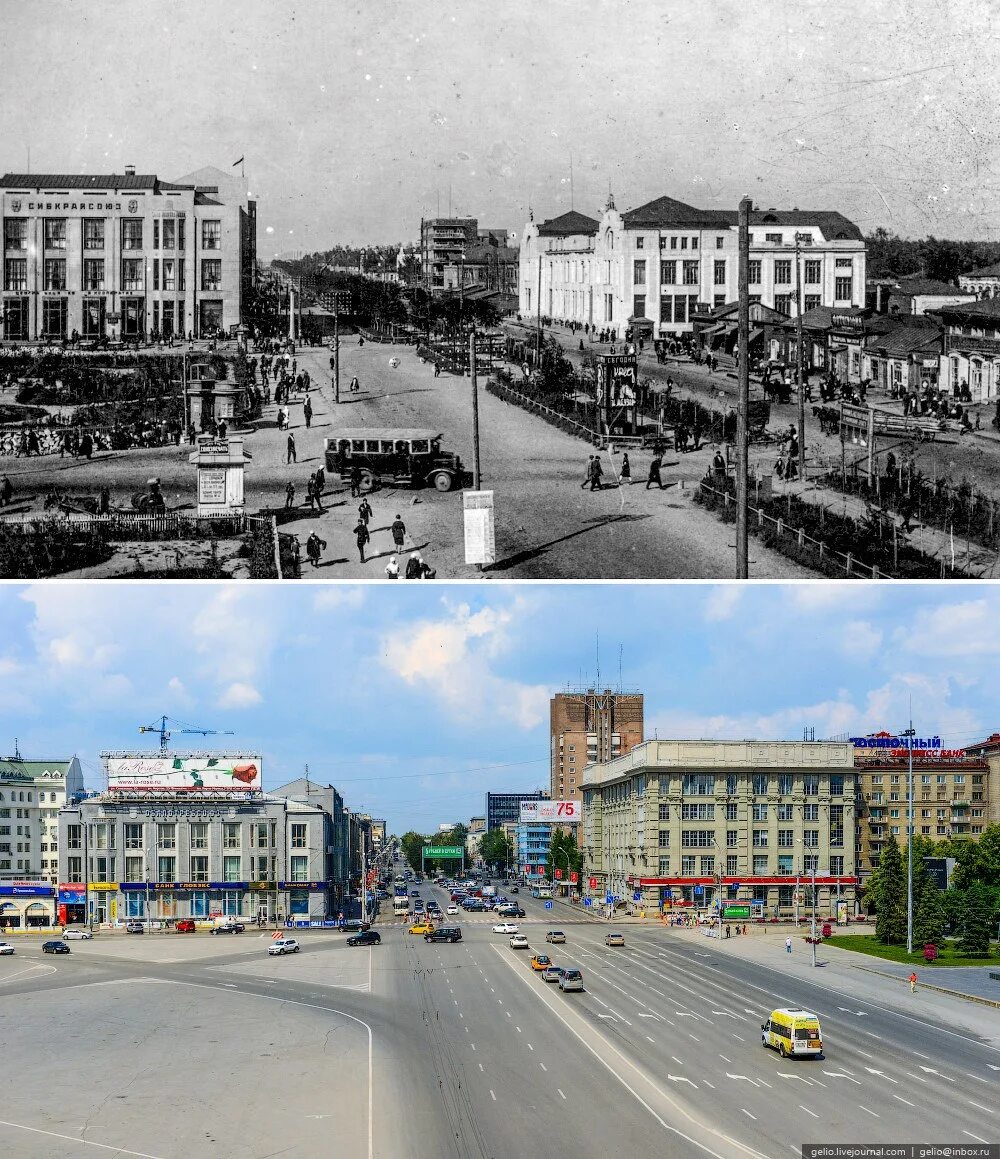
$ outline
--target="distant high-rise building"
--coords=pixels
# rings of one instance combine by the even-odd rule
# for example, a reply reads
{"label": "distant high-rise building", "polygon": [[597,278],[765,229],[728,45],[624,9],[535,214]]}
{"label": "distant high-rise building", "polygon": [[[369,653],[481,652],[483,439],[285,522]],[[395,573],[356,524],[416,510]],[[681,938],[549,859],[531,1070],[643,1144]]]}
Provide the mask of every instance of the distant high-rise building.
{"label": "distant high-rise building", "polygon": [[488,831],[499,828],[508,823],[517,824],[520,820],[520,805],[522,801],[539,801],[547,798],[547,794],[541,790],[527,792],[486,793],[486,826]]}
{"label": "distant high-rise building", "polygon": [[601,692],[592,688],[556,694],[550,701],[550,796],[558,800],[581,800],[581,773],[587,763],[604,762],[625,754],[644,740],[644,696],[640,693],[614,692],[608,688]]}

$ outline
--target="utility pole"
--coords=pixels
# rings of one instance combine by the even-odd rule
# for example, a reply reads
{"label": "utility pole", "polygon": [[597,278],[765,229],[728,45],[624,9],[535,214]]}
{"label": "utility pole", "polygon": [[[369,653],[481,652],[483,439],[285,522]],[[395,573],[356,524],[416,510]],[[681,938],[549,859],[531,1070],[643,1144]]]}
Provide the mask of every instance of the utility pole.
{"label": "utility pole", "polygon": [[476,335],[474,327],[470,334],[469,343],[469,351],[472,394],[473,444],[473,486],[476,491],[481,490],[480,447],[479,422],[478,389],[476,350]]}
{"label": "utility pole", "polygon": [[542,339],[541,285],[542,263],[542,258],[539,254],[537,268],[537,318],[536,341],[536,369],[540,369],[540,359]]}
{"label": "utility pole", "polygon": [[805,481],[805,402],[803,382],[803,344],[802,311],[800,243],[807,238],[811,239],[811,235],[795,232],[795,242],[796,284],[796,339],[797,361],[797,380],[799,411],[798,416],[799,464],[799,479]]}
{"label": "utility pole", "polygon": [[913,843],[914,831],[913,740],[915,733],[912,723],[912,708],[911,706],[909,728],[902,734],[907,737],[908,755],[908,798],[907,821],[907,953],[912,955],[913,949]]}
{"label": "utility pole", "polygon": [[340,400],[340,377],[339,354],[339,312],[335,311],[334,336],[334,374],[335,402],[339,404]]}
{"label": "utility pole", "polygon": [[367,913],[368,907],[367,903],[368,893],[366,848],[366,838],[365,829],[360,830],[361,844],[361,875],[362,879],[361,884],[361,918],[362,922],[367,922]]}
{"label": "utility pole", "polygon": [[812,966],[817,967],[816,946],[816,866],[814,861],[812,871],[812,907],[811,934]]}
{"label": "utility pole", "polygon": [[736,578],[748,579],[748,448],[749,372],[749,217],[752,204],[750,197],[740,201],[738,239],[739,250],[738,267],[738,331],[739,353],[736,449]]}

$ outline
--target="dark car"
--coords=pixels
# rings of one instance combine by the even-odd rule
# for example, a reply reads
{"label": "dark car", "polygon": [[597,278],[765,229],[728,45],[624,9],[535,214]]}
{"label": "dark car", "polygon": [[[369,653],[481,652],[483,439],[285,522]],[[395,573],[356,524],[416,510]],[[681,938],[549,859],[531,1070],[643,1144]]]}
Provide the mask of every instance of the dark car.
{"label": "dark car", "polygon": [[371,923],[363,921],[359,919],[346,919],[337,927],[344,932],[355,932],[370,930]]}
{"label": "dark car", "polygon": [[345,943],[349,946],[360,946],[380,944],[381,940],[379,932],[370,929],[363,930],[349,937]]}
{"label": "dark car", "polygon": [[423,935],[425,942],[447,942],[454,943],[462,940],[462,932],[460,927],[449,927],[443,926]]}
{"label": "dark car", "polygon": [[509,891],[513,894],[518,894],[520,889],[516,886],[512,886]]}
{"label": "dark car", "polygon": [[42,945],[42,952],[54,954],[67,954],[71,952],[70,947],[64,942],[60,940],[45,941]]}
{"label": "dark car", "polygon": [[227,923],[227,924],[216,926],[211,929],[210,933],[215,935],[222,934],[242,934],[245,930],[244,924],[240,923]]}
{"label": "dark car", "polygon": [[125,929],[127,934],[145,934],[145,928],[142,922],[136,921],[131,921],[126,924]]}

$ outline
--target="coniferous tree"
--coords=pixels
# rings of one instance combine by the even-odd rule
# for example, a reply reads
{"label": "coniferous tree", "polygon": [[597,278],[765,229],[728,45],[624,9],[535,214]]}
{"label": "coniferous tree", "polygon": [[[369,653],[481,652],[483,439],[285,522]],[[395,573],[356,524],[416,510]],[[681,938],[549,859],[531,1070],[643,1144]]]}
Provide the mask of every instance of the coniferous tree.
{"label": "coniferous tree", "polygon": [[906,936],[906,879],[899,845],[891,836],[884,844],[877,873],[877,883],[873,891],[876,907],[876,939],[886,945],[905,943]]}
{"label": "coniferous tree", "polygon": [[959,950],[967,956],[984,957],[989,954],[990,946],[992,899],[988,890],[982,882],[976,881],[965,892]]}

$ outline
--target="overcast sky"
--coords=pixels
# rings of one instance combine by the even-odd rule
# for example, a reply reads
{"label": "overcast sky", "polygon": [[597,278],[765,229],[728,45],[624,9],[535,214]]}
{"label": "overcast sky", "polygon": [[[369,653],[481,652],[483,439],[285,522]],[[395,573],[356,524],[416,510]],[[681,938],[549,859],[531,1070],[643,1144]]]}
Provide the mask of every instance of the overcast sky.
{"label": "overcast sky", "polygon": [[597,215],[611,185],[620,209],[666,194],[705,207],[732,207],[747,193],[761,206],[839,209],[867,230],[883,224],[903,236],[998,237],[998,34],[995,0],[701,0],[410,0],[388,3],[383,0],[153,0],[95,3],[0,1],[0,107],[6,110],[0,164],[6,170],[38,172],[121,172],[125,164],[173,178],[210,163],[225,169],[245,154],[247,183],[259,202],[260,254],[325,248],[336,242],[392,242],[417,238],[420,218],[451,211],[521,232],[530,204],[540,218],[570,207],[570,157],[575,208]]}
{"label": "overcast sky", "polygon": [[339,786],[349,807],[387,818],[391,831],[422,830],[483,813],[485,791],[548,786],[548,701],[558,691],[594,682],[599,631],[601,684],[618,688],[620,648],[622,686],[645,692],[647,736],[801,739],[804,725],[814,727],[818,738],[906,728],[909,697],[918,736],[941,735],[947,748],[968,744],[1000,728],[1000,586],[824,583],[789,585],[456,585],[408,583],[359,585],[43,584],[0,587],[0,753],[42,758],[82,757],[89,788],[103,788],[99,753],[106,748],[156,748],[157,740],[137,733],[164,713],[188,726],[234,731],[234,738],[175,737],[177,747],[232,745],[262,754],[265,789],[309,771],[314,780]]}

